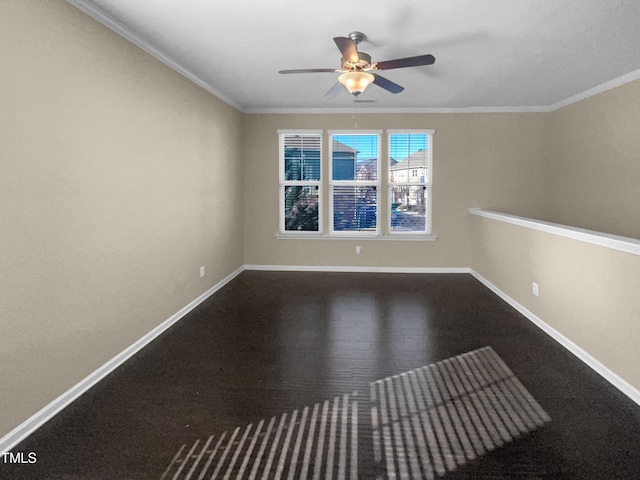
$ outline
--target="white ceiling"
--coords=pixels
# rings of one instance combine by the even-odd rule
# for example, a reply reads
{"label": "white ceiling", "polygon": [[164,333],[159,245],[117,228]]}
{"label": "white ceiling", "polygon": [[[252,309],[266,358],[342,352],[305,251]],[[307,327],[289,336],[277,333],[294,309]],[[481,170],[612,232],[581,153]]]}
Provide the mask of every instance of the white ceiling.
{"label": "white ceiling", "polygon": [[[244,112],[331,109],[418,111],[459,109],[547,111],[588,91],[640,77],[640,0],[333,0],[311,1],[296,0],[67,0]],[[372,84],[359,98],[371,103],[355,103],[346,90],[330,101],[323,96],[336,82],[338,73],[280,75],[277,70],[305,68],[339,68],[341,55],[331,38],[357,30],[364,32],[368,39],[357,48],[371,55],[373,62],[430,53],[436,57],[435,65],[383,71],[385,77],[406,87],[403,93],[393,95]]]}

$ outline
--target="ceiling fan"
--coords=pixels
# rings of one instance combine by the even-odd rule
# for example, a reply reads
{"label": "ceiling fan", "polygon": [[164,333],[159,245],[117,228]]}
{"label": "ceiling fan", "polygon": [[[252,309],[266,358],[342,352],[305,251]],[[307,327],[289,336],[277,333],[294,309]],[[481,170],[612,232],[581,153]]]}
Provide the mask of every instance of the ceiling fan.
{"label": "ceiling fan", "polygon": [[367,37],[361,32],[355,31],[350,33],[348,37],[334,37],[333,39],[342,54],[341,69],[308,69],[280,70],[279,74],[312,73],[319,73],[324,72],[341,73],[336,84],[327,93],[324,97],[332,97],[336,95],[343,84],[351,94],[357,97],[372,83],[394,94],[402,92],[405,88],[373,72],[384,70],[417,66],[430,65],[435,62],[435,57],[429,54],[373,63],[369,54],[357,51],[357,45]]}

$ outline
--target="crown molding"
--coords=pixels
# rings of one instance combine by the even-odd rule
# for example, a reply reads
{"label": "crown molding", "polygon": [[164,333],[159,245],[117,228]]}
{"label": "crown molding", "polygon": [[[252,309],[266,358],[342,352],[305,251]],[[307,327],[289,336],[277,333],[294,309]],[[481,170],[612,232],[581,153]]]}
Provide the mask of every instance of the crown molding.
{"label": "crown molding", "polygon": [[95,5],[89,0],[65,0],[69,3],[171,68],[216,97],[243,113],[250,114],[335,114],[339,113],[358,114],[377,114],[381,113],[394,114],[439,114],[474,113],[540,113],[551,112],[635,80],[640,79],[640,69],[626,74],[547,106],[482,106],[449,108],[431,107],[406,107],[400,108],[370,107],[310,108],[306,107],[294,108],[244,107],[186,68],[163,52],[154,47],[117,19]]}
{"label": "crown molding", "polygon": [[382,108],[376,107],[370,108],[364,107],[328,108],[246,108],[243,113],[252,114],[318,114],[353,113],[363,114],[372,113],[436,114],[467,113],[541,113],[552,112],[572,104],[631,82],[640,79],[640,69],[638,69],[594,87],[547,106],[505,106],[493,107],[485,106],[450,108],[409,107],[405,108]]}
{"label": "crown molding", "polygon": [[250,114],[360,114],[377,114],[381,113],[392,114],[443,114],[476,113],[543,113],[549,111],[548,107],[524,106],[518,106],[516,107],[471,107],[449,108],[411,107],[398,108],[392,107],[387,108],[381,107],[368,107],[320,108],[246,108],[243,113]]}
{"label": "crown molding", "polygon": [[555,103],[548,107],[548,111],[554,111],[564,107],[612,89],[638,79],[640,79],[640,69],[639,69],[611,80],[604,83]]}
{"label": "crown molding", "polygon": [[150,44],[125,25],[120,21],[88,0],[65,0],[70,4],[130,42],[137,46],[150,55],[171,68],[205,90],[236,109],[242,112],[244,111],[243,107],[232,99],[221,92],[210,84],[191,72],[185,67]]}

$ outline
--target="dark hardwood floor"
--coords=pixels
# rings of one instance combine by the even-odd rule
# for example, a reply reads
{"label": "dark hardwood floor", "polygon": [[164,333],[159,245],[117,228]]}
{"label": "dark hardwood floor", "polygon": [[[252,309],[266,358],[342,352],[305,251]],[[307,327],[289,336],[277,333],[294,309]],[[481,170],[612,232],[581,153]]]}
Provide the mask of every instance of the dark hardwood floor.
{"label": "dark hardwood floor", "polygon": [[[393,377],[384,384],[406,386],[405,398],[398,392],[398,416],[418,407],[421,375],[395,376],[485,347],[493,350],[551,419],[497,446],[438,473],[443,479],[512,478],[585,479],[640,478],[640,408],[468,274],[387,274],[260,272],[246,271],[19,445],[14,452],[36,452],[36,464],[0,465],[0,478],[86,480],[109,479],[160,479],[174,458],[184,458],[188,449],[197,443],[191,461],[202,448],[201,468],[223,433],[227,440],[236,431],[235,442],[229,444],[226,462],[215,478],[235,478],[246,454],[246,479],[270,420],[274,417],[272,439],[280,420],[281,443],[289,439],[291,452],[282,454],[281,471],[276,473],[281,450],[272,453],[274,471],[264,478],[298,478],[302,472],[307,434],[293,432],[293,424],[319,425],[323,404],[329,404],[326,434],[329,439],[332,411],[335,443],[334,479],[351,478],[369,479],[386,478],[388,472],[376,457],[371,407],[387,408],[371,399],[372,382]],[[397,452],[389,454],[399,468],[398,478],[428,478],[427,473],[418,474],[410,458],[398,460]],[[406,417],[405,423],[394,426],[401,440],[417,445],[427,436],[402,429],[419,417]],[[448,405],[454,423],[457,408],[481,403],[474,393]],[[198,478],[200,470],[178,472],[176,462],[165,478]],[[203,478],[210,479],[225,444],[221,442],[218,455]],[[299,460],[292,474],[288,467],[297,443]],[[312,479],[314,455],[307,466]],[[270,443],[264,449],[264,462],[269,454]],[[325,478],[327,466],[317,468]],[[330,410],[334,405],[345,405],[342,410]],[[209,448],[201,447],[213,435]],[[251,436],[260,425],[261,435]],[[184,444],[183,456],[175,457]]]}

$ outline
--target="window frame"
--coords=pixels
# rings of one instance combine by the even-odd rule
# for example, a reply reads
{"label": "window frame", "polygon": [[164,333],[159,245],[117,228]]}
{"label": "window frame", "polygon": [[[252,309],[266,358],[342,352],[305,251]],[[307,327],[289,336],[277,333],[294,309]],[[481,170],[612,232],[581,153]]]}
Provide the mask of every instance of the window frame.
{"label": "window frame", "polygon": [[[279,186],[279,201],[278,205],[279,213],[279,235],[286,236],[318,236],[323,234],[323,190],[322,186],[324,173],[323,163],[323,137],[324,131],[315,129],[304,129],[286,130],[280,129],[277,131],[279,140],[279,170],[278,174]],[[320,172],[318,180],[285,180],[285,136],[319,136],[320,158]],[[285,188],[293,186],[303,186],[316,187],[318,196],[318,230],[309,231],[305,230],[285,230]]]}
{"label": "window frame", "polygon": [[[329,219],[328,217],[329,225],[328,232],[330,236],[337,238],[351,238],[356,237],[365,238],[375,238],[381,236],[381,181],[382,177],[381,164],[382,142],[384,130],[379,130],[346,129],[344,130],[327,130],[328,154],[328,159]],[[349,180],[333,180],[333,139],[335,135],[372,136],[377,136],[377,153],[376,158],[377,164],[376,181]],[[375,231],[343,231],[334,229],[334,187],[340,187],[343,186],[352,187],[361,186],[373,186],[376,192],[376,226]]]}
{"label": "window frame", "polygon": [[[386,188],[387,192],[387,236],[392,237],[432,237],[432,201],[433,197],[432,193],[433,179],[433,138],[435,133],[435,129],[387,129],[386,134],[388,151],[387,156]],[[391,137],[394,135],[410,135],[412,134],[424,134],[427,138],[426,161],[426,173],[425,180],[421,182],[409,182],[409,171],[407,171],[407,181],[403,182],[391,181],[391,152],[392,144]],[[425,213],[425,230],[421,231],[393,231],[391,223],[392,219],[391,211],[393,202],[392,189],[395,186],[422,186],[424,191]]]}
{"label": "window frame", "polygon": [[[335,130],[313,129],[278,129],[279,155],[279,165],[278,172],[279,190],[278,201],[279,231],[274,238],[283,239],[346,240],[351,239],[403,241],[434,241],[438,238],[433,232],[433,139],[436,129],[341,129]],[[343,181],[333,181],[333,135],[378,135],[377,171],[376,181],[362,182],[357,183],[376,186],[376,231],[352,231],[334,230],[333,186],[339,186]],[[428,183],[425,179],[425,231],[391,231],[391,213],[392,201],[391,188],[396,185],[407,185],[408,183],[390,182],[391,136],[395,134],[416,134],[428,134],[427,147],[428,157],[427,161]],[[320,137],[320,179],[310,181],[284,180],[285,168],[284,135],[316,135]],[[295,230],[285,230],[285,198],[284,194],[286,186],[315,186],[317,190],[318,206],[318,229],[313,231]],[[346,182],[350,185],[357,184],[355,180]]]}

